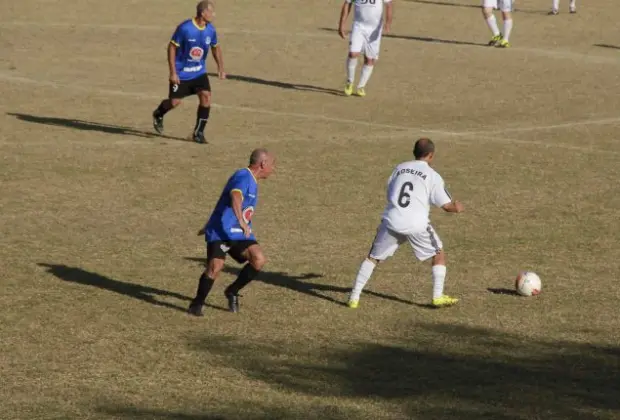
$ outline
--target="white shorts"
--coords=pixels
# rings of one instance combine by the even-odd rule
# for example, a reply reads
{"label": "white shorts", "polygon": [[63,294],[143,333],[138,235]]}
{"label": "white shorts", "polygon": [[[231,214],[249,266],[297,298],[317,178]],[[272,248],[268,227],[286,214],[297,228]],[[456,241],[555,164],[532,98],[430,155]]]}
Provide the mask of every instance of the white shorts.
{"label": "white shorts", "polygon": [[374,59],[378,59],[383,27],[381,23],[375,28],[363,25],[358,23],[354,23],[350,35],[349,52],[358,53],[363,53],[367,58]]}
{"label": "white shorts", "polygon": [[400,234],[392,231],[387,228],[383,222],[379,227],[371,248],[369,255],[371,258],[382,261],[394,255],[399,246],[407,240],[412,248],[417,259],[421,261],[427,260],[438,254],[443,249],[443,243],[430,224],[425,231],[410,235]]}
{"label": "white shorts", "polygon": [[483,8],[499,9],[500,11],[505,12],[512,12],[513,0],[483,0],[482,3]]}

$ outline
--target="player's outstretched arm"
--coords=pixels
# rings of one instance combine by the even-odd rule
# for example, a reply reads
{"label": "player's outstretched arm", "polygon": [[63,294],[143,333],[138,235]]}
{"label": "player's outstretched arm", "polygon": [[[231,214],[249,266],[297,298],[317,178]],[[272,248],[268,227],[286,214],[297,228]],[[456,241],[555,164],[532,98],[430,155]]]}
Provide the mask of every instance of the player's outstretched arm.
{"label": "player's outstretched arm", "polygon": [[341,38],[345,39],[345,32],[344,27],[346,23],[349,14],[352,6],[352,3],[345,1],[344,0],[341,10],[339,24],[338,32]]}
{"label": "player's outstretched arm", "polygon": [[221,79],[226,79],[226,74],[224,70],[224,67],[222,51],[220,45],[216,45],[212,47],[211,48],[213,56],[214,59],[218,68],[218,77]]}
{"label": "player's outstretched arm", "polygon": [[462,203],[458,201],[453,201],[449,203],[442,206],[442,209],[447,212],[455,213],[459,213],[464,211],[464,207]]}

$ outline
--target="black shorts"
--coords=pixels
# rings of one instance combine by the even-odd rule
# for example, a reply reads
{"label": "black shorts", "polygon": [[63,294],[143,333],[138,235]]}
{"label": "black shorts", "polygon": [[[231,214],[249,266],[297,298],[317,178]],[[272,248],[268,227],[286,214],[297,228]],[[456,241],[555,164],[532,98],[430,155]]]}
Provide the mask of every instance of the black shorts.
{"label": "black shorts", "polygon": [[170,81],[169,88],[169,99],[181,99],[196,94],[200,91],[211,91],[209,79],[207,74],[204,74],[193,79],[180,81],[179,85],[174,84]]}
{"label": "black shorts", "polygon": [[207,262],[214,258],[221,259],[225,259],[227,254],[231,256],[236,261],[241,264],[245,263],[248,260],[241,254],[252,245],[258,244],[258,242],[254,240],[240,240],[238,241],[216,241],[207,243]]}

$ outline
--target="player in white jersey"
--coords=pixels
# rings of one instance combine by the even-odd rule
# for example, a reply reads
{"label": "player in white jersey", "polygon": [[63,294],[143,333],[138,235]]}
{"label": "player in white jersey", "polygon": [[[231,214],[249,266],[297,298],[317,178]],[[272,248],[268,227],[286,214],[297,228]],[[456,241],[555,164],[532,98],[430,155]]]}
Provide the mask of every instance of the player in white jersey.
{"label": "player in white jersey", "polygon": [[[559,13],[559,8],[560,0],[552,0],[552,10],[547,14],[552,15],[558,15]],[[569,12],[572,14],[577,13],[576,6],[576,0],[570,0],[569,3]]]}
{"label": "player in white jersey", "polygon": [[[513,25],[512,15],[511,14],[513,6],[513,0],[482,0],[482,15],[493,35],[488,45],[503,48],[509,48],[510,46],[509,40]],[[494,13],[495,8],[501,10],[504,26],[504,32],[500,32]]]}
{"label": "player in white jersey", "polygon": [[388,181],[387,194],[387,204],[370,251],[367,257],[360,266],[348,303],[349,308],[357,308],[362,291],[372,274],[377,264],[392,256],[402,243],[409,242],[417,259],[421,261],[432,260],[432,276],[433,284],[432,305],[436,307],[452,306],[459,300],[443,294],[446,272],[445,255],[442,242],[430,223],[430,206],[434,205],[448,212],[460,213],[465,209],[459,201],[453,201],[446,189],[442,178],[430,165],[434,157],[435,146],[429,138],[422,138],[416,141],[413,152],[415,160],[402,163],[396,167]]}
{"label": "player in white jersey", "polygon": [[[344,27],[351,9],[354,4],[354,17],[349,44],[349,51],[347,59],[347,80],[344,91],[346,96],[353,94],[353,87],[358,59],[362,52],[364,56],[364,64],[357,87],[356,95],[361,97],[365,96],[365,87],[369,80],[375,63],[378,59],[381,40],[383,31],[389,32],[392,20],[392,0],[345,0],[342,6],[338,31],[340,36],[345,40],[345,31]],[[384,21],[384,4],[385,8],[385,24]]]}

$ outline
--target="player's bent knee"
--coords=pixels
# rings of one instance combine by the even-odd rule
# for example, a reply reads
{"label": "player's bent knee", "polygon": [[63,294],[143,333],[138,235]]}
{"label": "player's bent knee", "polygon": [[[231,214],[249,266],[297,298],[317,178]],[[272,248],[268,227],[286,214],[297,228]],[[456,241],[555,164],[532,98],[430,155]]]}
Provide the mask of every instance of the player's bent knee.
{"label": "player's bent knee", "polygon": [[445,265],[446,263],[446,259],[445,254],[443,250],[441,250],[433,257],[432,262],[433,265]]}
{"label": "player's bent knee", "polygon": [[207,270],[207,276],[213,279],[216,279],[219,274],[222,270],[224,266],[224,260],[219,258],[213,258],[208,262],[206,272]]}
{"label": "player's bent knee", "polygon": [[360,56],[361,52],[349,52],[349,58],[358,58]]}
{"label": "player's bent knee", "polygon": [[252,253],[249,261],[252,266],[257,270],[259,271],[263,268],[267,261],[266,257],[265,256],[262,252],[263,251],[260,251]]}
{"label": "player's bent knee", "polygon": [[176,98],[174,99],[170,99],[170,103],[173,108],[175,108],[180,105],[182,101],[181,99],[176,99]]}

